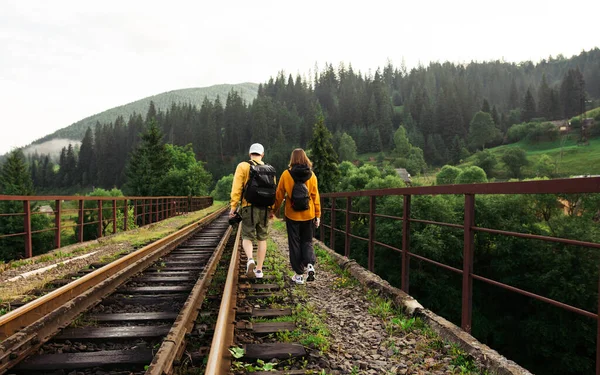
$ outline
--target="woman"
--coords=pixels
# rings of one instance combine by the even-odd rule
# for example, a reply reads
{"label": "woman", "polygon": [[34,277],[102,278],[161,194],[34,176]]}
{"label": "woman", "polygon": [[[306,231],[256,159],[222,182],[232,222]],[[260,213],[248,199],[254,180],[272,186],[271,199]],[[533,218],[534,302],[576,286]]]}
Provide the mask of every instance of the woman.
{"label": "woman", "polygon": [[314,281],[315,277],[314,265],[316,260],[312,243],[314,228],[320,225],[320,200],[317,179],[311,169],[312,165],[303,149],[299,148],[292,152],[288,169],[283,172],[279,180],[273,212],[277,213],[283,200],[285,199],[285,214],[289,248],[290,262],[295,274],[291,280],[298,284],[303,284],[305,267],[308,273],[307,281]]}

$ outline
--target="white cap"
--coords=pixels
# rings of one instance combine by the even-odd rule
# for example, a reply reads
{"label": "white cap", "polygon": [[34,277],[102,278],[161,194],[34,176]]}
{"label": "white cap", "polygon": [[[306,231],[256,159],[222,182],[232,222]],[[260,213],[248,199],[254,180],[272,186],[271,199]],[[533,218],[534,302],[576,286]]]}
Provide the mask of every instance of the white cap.
{"label": "white cap", "polygon": [[258,154],[262,155],[264,152],[264,148],[261,144],[257,143],[255,143],[251,145],[249,151],[250,154]]}

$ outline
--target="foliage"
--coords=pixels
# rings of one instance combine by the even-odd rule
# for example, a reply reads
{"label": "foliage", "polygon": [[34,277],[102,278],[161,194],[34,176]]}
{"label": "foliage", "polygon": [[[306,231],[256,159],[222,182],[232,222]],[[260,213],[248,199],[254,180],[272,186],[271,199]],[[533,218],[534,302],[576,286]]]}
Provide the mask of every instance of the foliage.
{"label": "foliage", "polygon": [[497,163],[497,158],[493,153],[486,149],[487,150],[479,151],[475,154],[475,159],[474,164],[479,167],[483,169],[488,176],[491,175],[493,170]]}
{"label": "foliage", "polygon": [[233,183],[233,174],[231,174],[221,178],[216,184],[215,189],[211,192],[211,196],[216,200],[223,201],[229,201],[230,197],[231,188]]}
{"label": "foliage", "polygon": [[552,159],[548,155],[544,154],[535,162],[534,169],[537,177],[551,177],[554,173],[556,166]]}
{"label": "foliage", "polygon": [[191,196],[199,196],[208,194],[208,187],[211,183],[212,177],[210,173],[205,170],[202,162],[197,161],[191,144],[189,144],[183,147],[166,144],[165,147],[168,158],[168,164],[170,167],[160,183],[158,190],[158,195]]}
{"label": "foliage", "polygon": [[499,133],[490,114],[482,111],[475,113],[470,123],[469,132],[469,142],[473,148],[485,148],[485,145],[494,141],[499,137]]}
{"label": "foliage", "polygon": [[463,169],[457,177],[456,179],[456,183],[459,184],[482,183],[488,182],[487,177],[485,172],[482,168],[475,166],[471,166]]}
{"label": "foliage", "polygon": [[436,174],[436,185],[441,185],[454,184],[458,176],[461,172],[460,169],[450,165],[446,165]]}
{"label": "foliage", "polygon": [[[84,213],[83,220],[84,224],[83,231],[83,236],[84,242],[98,238],[98,224],[85,224],[99,221],[98,207],[98,201],[84,201]],[[112,233],[112,228],[113,218],[112,213],[113,207],[111,201],[102,201],[102,220],[101,227],[102,237]],[[101,188],[97,188],[86,196],[95,197],[123,197],[123,193],[118,189],[113,189],[109,191]],[[130,229],[135,227],[134,225],[133,212],[130,211],[131,214],[128,218],[128,225]],[[123,200],[117,200],[117,213],[123,209]],[[79,238],[80,227],[79,226],[75,228],[75,238]],[[122,226],[122,219],[117,221],[117,227]]]}
{"label": "foliage", "polygon": [[[33,185],[23,153],[19,150],[13,150],[0,168],[0,195],[34,195]],[[24,233],[24,222],[22,214],[24,210],[23,203],[19,201],[1,201],[0,206],[0,214],[18,214],[14,216],[0,216],[0,235]],[[25,239],[23,235],[0,238],[0,261],[6,261],[23,257],[25,249]],[[53,231],[32,234],[32,253],[36,255],[47,251],[53,247]],[[31,231],[37,231],[51,227],[51,219],[45,215],[31,215]],[[36,205],[31,205],[31,211],[36,211]]]}
{"label": "foliage", "polygon": [[344,132],[341,136],[340,143],[338,149],[339,161],[353,161],[357,159],[357,149],[356,144],[354,140],[351,136]]}
{"label": "foliage", "polygon": [[406,168],[408,172],[412,175],[417,175],[425,171],[427,165],[424,158],[423,150],[418,147],[413,147],[410,149],[409,156],[407,162]]}
{"label": "foliage", "polygon": [[331,134],[325,126],[323,117],[320,117],[314,126],[313,133],[313,137],[310,144],[311,148],[311,158],[313,165],[313,169],[315,174],[319,180],[319,191],[326,192],[332,191],[338,175],[337,164],[337,156],[331,143]]}
{"label": "foliage", "polygon": [[161,181],[165,172],[169,169],[169,155],[166,150],[163,140],[163,135],[155,120],[151,119],[146,130],[141,136],[142,143],[136,149],[131,156],[127,169],[128,178],[127,189],[129,195],[142,196],[147,196],[158,195],[161,190]]}
{"label": "foliage", "polygon": [[526,152],[522,148],[514,147],[512,148],[508,148],[504,153],[501,158],[502,162],[506,165],[513,177],[519,178],[521,175],[521,168],[527,165],[528,163]]}
{"label": "foliage", "polygon": [[412,146],[409,141],[404,127],[400,126],[394,134],[394,142],[395,146],[394,153],[400,157],[407,158],[409,155],[410,150]]}

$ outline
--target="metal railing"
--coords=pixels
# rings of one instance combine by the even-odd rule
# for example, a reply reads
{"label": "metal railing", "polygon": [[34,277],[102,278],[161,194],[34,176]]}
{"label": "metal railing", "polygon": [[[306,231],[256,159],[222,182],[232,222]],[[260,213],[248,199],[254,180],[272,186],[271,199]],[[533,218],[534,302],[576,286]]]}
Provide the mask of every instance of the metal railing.
{"label": "metal railing", "polygon": [[[133,222],[141,226],[157,222],[175,216],[203,209],[212,205],[213,197],[193,197],[171,196],[147,197],[91,197],[69,196],[22,196],[0,195],[0,218],[15,218],[22,217],[23,222],[22,227],[17,226],[18,230],[0,227],[0,239],[14,237],[24,237],[24,254],[25,258],[33,257],[32,236],[37,233],[54,232],[54,248],[61,248],[61,230],[72,228],[76,231],[76,242],[84,242],[84,227],[96,225],[97,229],[96,238],[102,237],[106,228],[102,228],[105,223],[112,224],[112,233],[117,233],[119,227],[124,231],[128,231],[129,211],[133,207]],[[46,228],[32,230],[32,219],[33,215],[42,215],[53,216],[53,225]],[[32,207],[35,202],[55,203],[52,211],[32,211]],[[22,209],[16,209],[14,205],[8,210],[14,212],[3,212],[7,202],[22,202]],[[64,209],[65,202],[76,202],[76,208]],[[67,225],[62,224],[65,219],[76,219],[75,224]],[[105,204],[109,204],[108,212],[110,216],[107,221],[103,216],[107,209]],[[122,214],[123,220],[122,227],[117,221],[117,214]],[[84,221],[86,214],[90,215],[93,221]],[[85,202],[91,202],[87,208]]]}
{"label": "metal railing", "polygon": [[[400,188],[321,194],[321,205],[323,213],[328,212],[330,220],[321,226],[329,229],[329,247],[335,250],[335,233],[344,234],[344,255],[350,257],[350,243],[352,239],[368,242],[368,269],[373,273],[375,268],[375,245],[401,253],[401,289],[409,294],[409,266],[411,257],[462,275],[461,328],[467,332],[471,333],[473,302],[473,279],[478,280],[561,308],[597,320],[596,357],[596,374],[600,375],[600,275],[599,279],[598,311],[592,312],[551,299],[474,273],[475,232],[480,232],[560,243],[591,248],[600,249],[600,243],[596,243],[562,238],[545,236],[479,227],[475,225],[475,195],[512,194],[561,194],[600,193],[600,178],[578,178],[537,181],[515,182]],[[420,223],[462,229],[464,233],[463,251],[462,256],[463,264],[461,269],[447,265],[417,254],[411,253],[410,228],[411,223]],[[464,195],[464,224],[439,222],[411,217],[411,197],[422,195]],[[376,218],[380,217],[402,221],[402,249],[377,241],[375,237]],[[403,211],[401,217],[376,213],[376,197],[403,196]],[[368,238],[358,236],[352,233],[351,224],[352,216],[368,217]],[[352,198],[369,197],[369,212],[352,211]],[[336,228],[336,213],[345,214],[345,229]],[[338,199],[346,199],[345,209],[335,208]],[[323,243],[325,239],[325,230],[321,229],[320,239]],[[326,200],[329,205],[325,206]]]}

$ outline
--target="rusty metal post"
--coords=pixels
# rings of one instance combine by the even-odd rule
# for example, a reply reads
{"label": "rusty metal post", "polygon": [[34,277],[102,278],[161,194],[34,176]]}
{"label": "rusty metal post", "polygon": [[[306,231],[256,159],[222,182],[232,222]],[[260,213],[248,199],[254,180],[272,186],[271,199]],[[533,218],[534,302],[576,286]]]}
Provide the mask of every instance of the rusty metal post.
{"label": "rusty metal post", "polygon": [[462,309],[461,328],[465,331],[471,333],[472,313],[472,280],[474,252],[474,232],[473,228],[475,224],[474,218],[475,214],[475,196],[472,194],[465,194],[464,232],[463,270],[462,289]]}
{"label": "rusty metal post", "polygon": [[402,250],[402,264],[401,287],[404,292],[409,293],[409,273],[410,251],[410,213],[411,195],[404,195],[403,204],[403,227]]}
{"label": "rusty metal post", "polygon": [[330,243],[329,247],[334,251],[335,251],[335,229],[334,231],[335,225],[335,216],[336,198],[332,198],[331,211],[331,218],[330,239]]}
{"label": "rusty metal post", "polygon": [[24,219],[25,245],[25,258],[32,258],[32,244],[31,221],[31,206],[29,200],[23,200],[24,214],[25,212]]}
{"label": "rusty metal post", "polygon": [[154,202],[152,198],[150,198],[150,203],[149,224],[152,224],[153,222],[153,218]]}
{"label": "rusty metal post", "polygon": [[55,212],[55,228],[56,232],[55,237],[55,248],[60,248],[61,246],[61,201],[59,200],[55,200],[56,211]]}
{"label": "rusty metal post", "polygon": [[78,220],[79,230],[79,243],[83,242],[84,236],[83,237],[84,227],[84,202],[83,200],[79,200],[79,215]]}
{"label": "rusty metal post", "polygon": [[142,201],[142,226],[146,225],[145,224],[146,218],[146,201],[144,198]]}
{"label": "rusty metal post", "polygon": [[134,211],[133,216],[134,214],[133,220],[134,218],[134,224],[137,225],[138,225],[138,208],[137,199],[134,199]]}
{"label": "rusty metal post", "polygon": [[116,200],[113,200],[112,202],[112,206],[113,212],[112,210],[113,218],[113,234],[116,234],[117,230],[117,209]]}
{"label": "rusty metal post", "polygon": [[598,316],[597,323],[597,332],[596,359],[596,375],[600,375],[600,266],[599,268],[599,272],[598,293],[598,308],[597,312]]}
{"label": "rusty metal post", "polygon": [[103,233],[102,234],[103,215],[103,211],[102,213],[103,208],[103,204],[102,200],[98,200],[98,238],[102,237]]}
{"label": "rusty metal post", "polygon": [[350,213],[352,205],[352,201],[351,197],[347,197],[346,210],[345,236],[345,256],[348,257],[350,256],[350,230],[351,220]]}
{"label": "rusty metal post", "polygon": [[124,218],[123,227],[123,231],[127,231],[128,229],[128,200],[126,199],[122,202],[124,202]]}
{"label": "rusty metal post", "polygon": [[[324,243],[324,229],[323,225],[321,225],[319,231],[320,229],[320,241]],[[322,212],[324,212],[323,198],[320,198],[321,213]],[[321,216],[323,216],[322,219],[324,218],[324,215]],[[322,224],[324,224],[323,222]]]}
{"label": "rusty metal post", "polygon": [[374,272],[374,251],[375,229],[375,207],[376,209],[375,202],[375,196],[370,196],[369,213],[369,231],[368,254],[368,267],[369,271]]}

